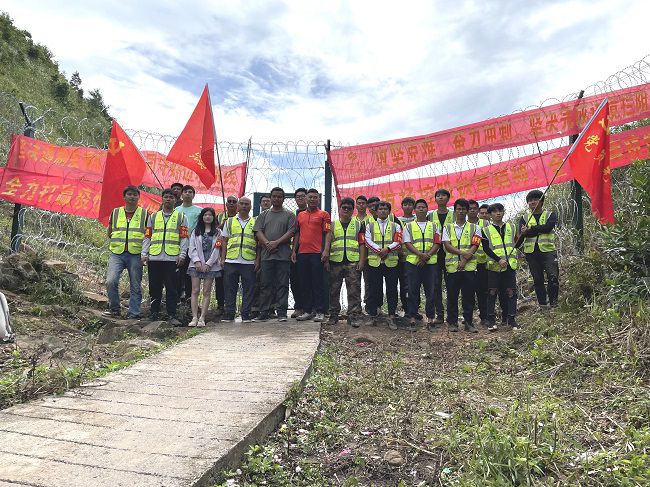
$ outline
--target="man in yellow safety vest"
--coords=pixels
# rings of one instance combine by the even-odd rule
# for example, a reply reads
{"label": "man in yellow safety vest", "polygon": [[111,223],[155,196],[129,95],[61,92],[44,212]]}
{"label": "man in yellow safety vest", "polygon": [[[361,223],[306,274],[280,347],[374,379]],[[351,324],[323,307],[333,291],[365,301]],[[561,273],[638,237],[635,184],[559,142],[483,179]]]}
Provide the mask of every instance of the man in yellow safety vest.
{"label": "man in yellow safety vest", "polygon": [[427,318],[427,327],[431,332],[435,326],[433,322],[435,318],[434,296],[435,276],[438,271],[437,262],[437,253],[441,243],[440,230],[436,223],[427,220],[428,205],[425,199],[418,199],[415,203],[416,220],[405,224],[403,228],[403,241],[405,248],[405,272],[407,277],[409,293],[408,297],[409,303],[407,313],[410,318],[409,331],[416,331],[416,321],[420,299],[420,289],[424,286],[425,298],[425,311]]}
{"label": "man in yellow safety vest", "polygon": [[121,314],[120,307],[119,282],[122,271],[126,269],[129,277],[130,291],[129,307],[127,319],[139,319],[142,296],[141,282],[143,269],[140,257],[147,219],[147,211],[143,208],[138,206],[140,191],[136,186],[128,186],[122,191],[125,205],[113,210],[109,219],[108,232],[110,254],[107,272],[107,292],[109,300],[109,310],[104,313],[118,318]]}
{"label": "man in yellow safety vest", "polygon": [[238,214],[234,217],[230,217],[226,220],[222,232],[224,243],[222,247],[226,249],[221,258],[224,271],[225,309],[222,321],[232,322],[235,317],[237,293],[241,279],[242,293],[241,318],[243,322],[251,322],[251,310],[256,278],[256,270],[259,266],[257,242],[253,230],[255,218],[250,216],[251,202],[249,198],[243,197],[238,200]]}
{"label": "man in yellow safety vest", "polygon": [[149,216],[141,253],[141,262],[149,267],[149,290],[151,301],[151,319],[157,319],[161,307],[163,286],[166,291],[166,309],[170,323],[175,326],[180,326],[181,324],[176,315],[177,307],[177,279],[176,274],[183,265],[186,258],[189,246],[188,224],[185,215],[175,209],[176,198],[171,189],[165,189],[162,193],[162,208]]}
{"label": "man in yellow safety vest", "polygon": [[[559,289],[559,269],[557,255],[554,229],[557,223],[557,213],[543,209],[544,198],[541,190],[534,190],[527,193],[526,200],[529,209],[519,222],[520,234],[520,240],[523,240],[523,249],[534,283],[535,291],[538,302],[541,306],[549,305],[554,308],[557,304]],[[545,284],[545,273],[547,278],[547,288]],[[518,246],[522,243],[517,241]]]}
{"label": "man in yellow safety vest", "polygon": [[473,315],[475,287],[475,273],[477,262],[474,254],[481,243],[481,231],[478,225],[465,221],[469,208],[468,200],[459,197],[454,204],[454,215],[455,221],[446,223],[443,230],[442,241],[445,248],[445,266],[447,274],[447,319],[449,331],[458,332],[458,297],[462,292],[462,301],[463,317],[465,321],[465,330],[474,333],[478,331],[473,325]]}
{"label": "man in yellow safety vest", "polygon": [[399,251],[401,246],[401,229],[400,224],[389,219],[391,208],[390,202],[381,201],[376,205],[377,219],[368,223],[365,236],[366,244],[369,250],[368,264],[370,291],[369,301],[366,307],[366,311],[372,318],[372,325],[376,327],[378,311],[383,303],[383,286],[384,280],[386,285],[386,294],[388,309],[389,327],[393,330],[397,330],[396,316],[398,296],[397,288]]}
{"label": "man in yellow safety vest", "polygon": [[506,316],[508,325],[517,330],[519,326],[515,319],[517,302],[516,271],[518,267],[518,261],[515,246],[518,236],[515,224],[503,221],[505,209],[501,203],[493,203],[489,208],[492,223],[483,229],[484,237],[482,246],[487,258],[488,290],[487,308],[488,330],[493,331],[497,329],[495,314],[495,305],[497,296],[499,296]]}
{"label": "man in yellow safety vest", "polygon": [[328,325],[334,325],[338,323],[339,316],[341,309],[340,298],[341,288],[344,280],[346,285],[348,306],[347,317],[348,324],[354,327],[359,327],[362,315],[361,304],[361,279],[362,271],[365,265],[367,250],[365,246],[365,230],[366,224],[362,221],[352,217],[355,202],[352,198],[342,198],[339,208],[339,220],[333,223],[331,241],[329,252],[329,268],[330,272],[329,279],[330,288],[329,301],[329,314]]}

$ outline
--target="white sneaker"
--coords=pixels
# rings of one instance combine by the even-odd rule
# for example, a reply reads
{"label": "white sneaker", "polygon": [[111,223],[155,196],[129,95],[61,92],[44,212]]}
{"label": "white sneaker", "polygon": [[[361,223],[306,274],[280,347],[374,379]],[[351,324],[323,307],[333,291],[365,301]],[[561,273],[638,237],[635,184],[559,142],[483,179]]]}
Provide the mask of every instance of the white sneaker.
{"label": "white sneaker", "polygon": [[205,327],[206,325],[206,324],[203,317],[200,317],[198,321],[196,326],[199,327]]}
{"label": "white sneaker", "polygon": [[324,321],[324,314],[322,313],[318,313],[314,316],[313,321],[317,322],[321,322]]}
{"label": "white sneaker", "polygon": [[198,318],[194,317],[188,324],[188,327],[193,327],[197,326]]}

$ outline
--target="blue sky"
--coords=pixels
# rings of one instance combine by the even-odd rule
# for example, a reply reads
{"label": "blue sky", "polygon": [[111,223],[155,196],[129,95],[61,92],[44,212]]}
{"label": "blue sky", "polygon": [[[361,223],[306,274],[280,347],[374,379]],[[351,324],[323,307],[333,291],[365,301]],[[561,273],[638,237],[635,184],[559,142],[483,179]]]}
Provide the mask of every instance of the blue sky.
{"label": "blue sky", "polygon": [[174,135],[181,131],[206,81],[210,84],[219,139],[237,141],[314,140],[361,143],[426,133],[505,114],[580,90],[647,55],[646,27],[650,6],[644,1],[462,1],[356,2],[212,1],[68,1],[64,2],[3,0],[0,7],[13,18],[17,28],[29,30],[35,40],[48,46],[67,75],[79,70],[85,90],[100,88],[112,113],[124,127]]}

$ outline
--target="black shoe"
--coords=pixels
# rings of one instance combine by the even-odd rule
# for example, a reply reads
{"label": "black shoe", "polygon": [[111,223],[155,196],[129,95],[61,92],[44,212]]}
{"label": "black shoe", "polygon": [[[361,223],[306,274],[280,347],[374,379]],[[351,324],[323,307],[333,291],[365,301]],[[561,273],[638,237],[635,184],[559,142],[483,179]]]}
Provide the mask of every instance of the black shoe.
{"label": "black shoe", "polygon": [[261,313],[259,314],[254,319],[253,317],[253,322],[264,322],[269,320],[270,318],[268,314],[266,313]]}
{"label": "black shoe", "polygon": [[370,326],[376,327],[377,325],[378,327],[378,316],[376,315],[371,315],[369,316],[370,320]]}
{"label": "black shoe", "polygon": [[464,327],[465,331],[472,333],[478,333],[478,330],[472,325],[474,324],[468,324],[466,323]]}
{"label": "black shoe", "polygon": [[457,332],[459,331],[458,324],[459,323],[448,324],[448,330],[451,332]]}
{"label": "black shoe", "polygon": [[279,322],[286,322],[287,320],[287,316],[286,314],[284,315],[278,315],[277,318]]}
{"label": "black shoe", "polygon": [[418,313],[416,313],[415,316],[416,319],[419,320],[423,320],[424,318],[424,316],[422,314]]}
{"label": "black shoe", "polygon": [[411,320],[407,326],[407,330],[411,332],[416,332],[417,330],[417,326],[414,320]]}
{"label": "black shoe", "polygon": [[360,324],[358,316],[353,319],[349,318],[347,319],[347,323],[348,325],[356,328],[360,327]]}
{"label": "black shoe", "polygon": [[117,318],[120,318],[121,316],[121,312],[118,310],[107,310],[101,313],[103,314],[101,315],[105,316]]}
{"label": "black shoe", "polygon": [[444,323],[444,318],[442,317],[436,317],[433,321],[432,323],[435,325],[442,324]]}
{"label": "black shoe", "polygon": [[332,325],[330,326],[337,325],[339,320],[339,316],[337,315],[330,315],[327,321],[326,322],[327,325]]}

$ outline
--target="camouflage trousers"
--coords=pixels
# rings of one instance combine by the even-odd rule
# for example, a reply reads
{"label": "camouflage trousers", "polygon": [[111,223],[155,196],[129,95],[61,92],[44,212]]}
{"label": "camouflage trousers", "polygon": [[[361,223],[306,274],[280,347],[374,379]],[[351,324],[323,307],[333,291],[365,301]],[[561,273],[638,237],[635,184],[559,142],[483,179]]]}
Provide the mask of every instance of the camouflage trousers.
{"label": "camouflage trousers", "polygon": [[348,310],[348,317],[352,317],[361,318],[362,314],[361,307],[361,272],[356,270],[356,263],[341,264],[330,262],[330,269],[329,280],[330,284],[329,307],[329,312],[330,316],[338,316],[341,310],[340,295],[343,282],[345,280],[347,292]]}

